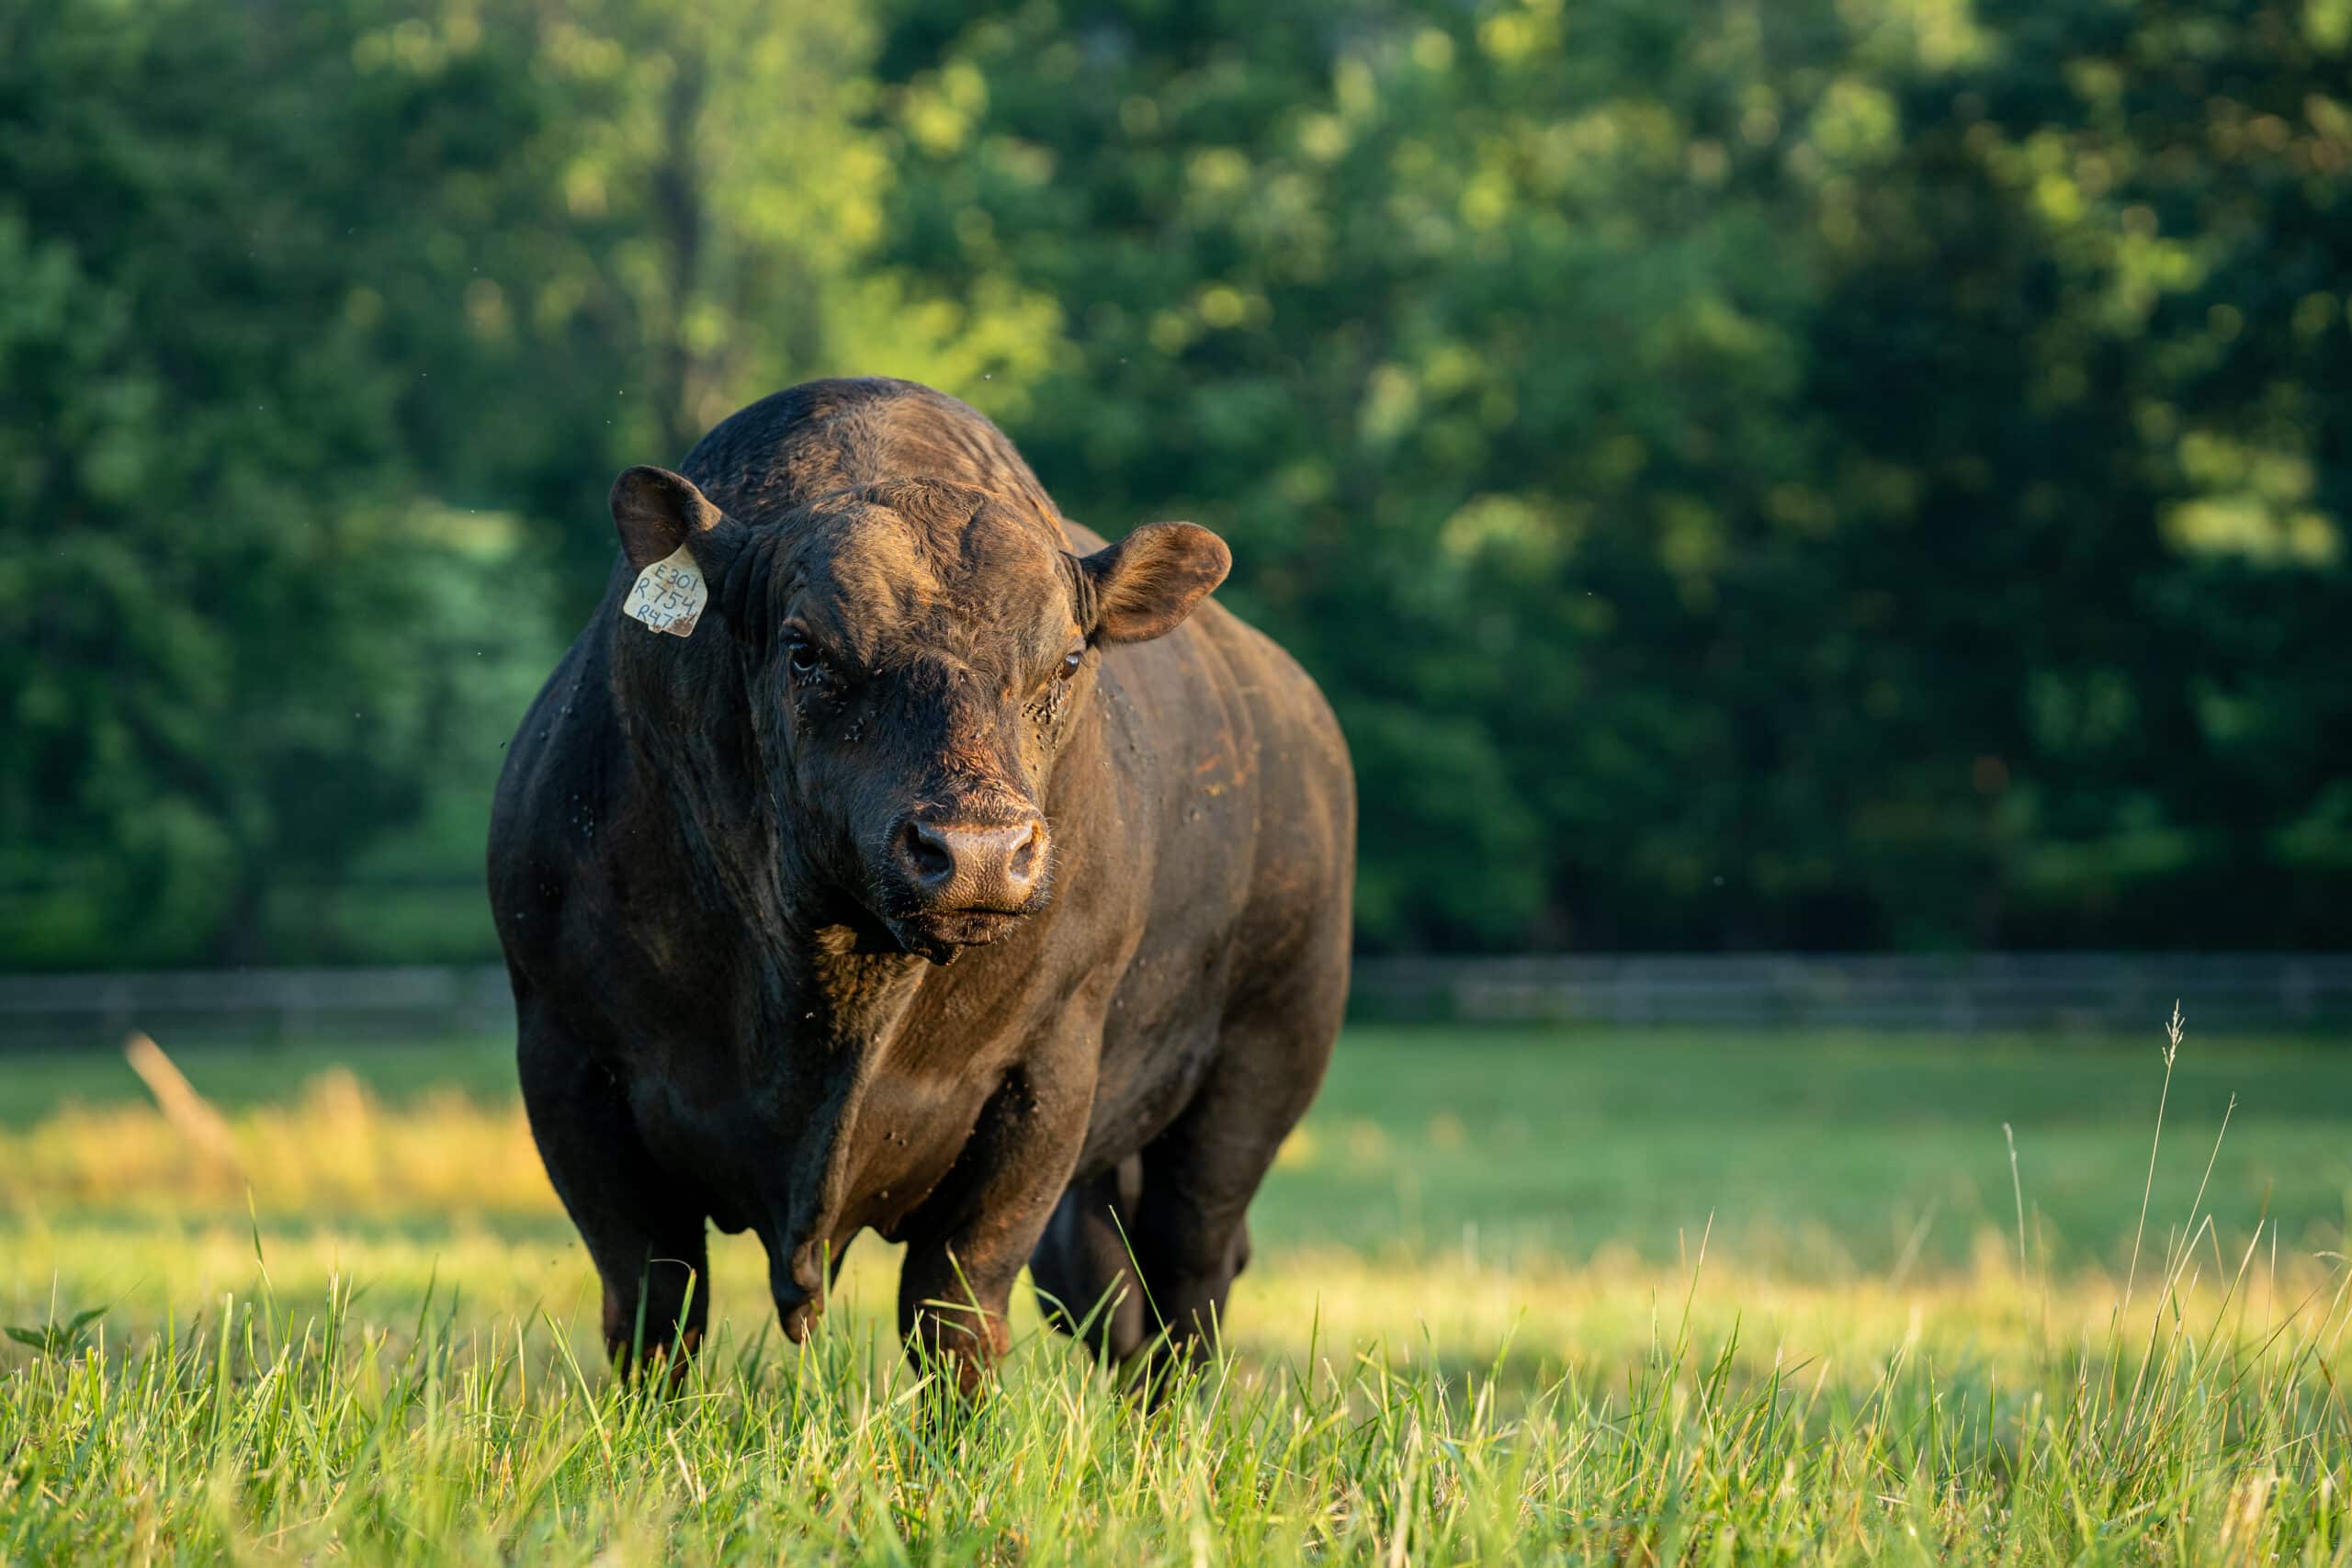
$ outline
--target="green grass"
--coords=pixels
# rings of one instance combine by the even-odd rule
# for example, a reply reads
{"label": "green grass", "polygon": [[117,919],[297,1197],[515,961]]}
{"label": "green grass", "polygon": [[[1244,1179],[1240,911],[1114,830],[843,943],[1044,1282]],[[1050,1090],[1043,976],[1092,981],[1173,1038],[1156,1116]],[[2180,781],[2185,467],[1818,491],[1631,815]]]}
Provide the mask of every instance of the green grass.
{"label": "green grass", "polygon": [[[1260,1257],[1235,1293],[1228,1356],[1159,1412],[1124,1400],[1021,1304],[1001,1386],[978,1408],[955,1408],[902,1365],[888,1328],[891,1258],[868,1238],[811,1344],[782,1345],[766,1324],[757,1244],[735,1237],[713,1250],[717,1342],[674,1396],[617,1383],[596,1364],[594,1278],[530,1165],[502,1043],[354,1051],[345,1063],[365,1087],[304,1085],[334,1059],[316,1050],[188,1051],[180,1065],[236,1125],[243,1177],[198,1169],[111,1056],[13,1058],[0,1080],[0,1318],[50,1342],[0,1350],[0,1560],[1160,1562],[1636,1560],[2346,1561],[2352,1433],[2342,1237],[2352,1180],[2352,1054],[2301,1042],[2189,1043],[2174,1067],[2143,1246],[2130,1263],[2165,1073],[2156,1037],[2125,1044],[1361,1029],[1345,1040],[1325,1095],[1252,1212]],[[2005,1122],[2015,1133],[2026,1235],[2022,1261]]]}
{"label": "green grass", "polygon": [[[1626,1247],[1651,1260],[1675,1260],[1712,1222],[1717,1249],[1818,1275],[1965,1261],[1984,1231],[2011,1229],[2014,1202],[2004,1123],[2014,1129],[2037,1251],[2064,1268],[2093,1261],[2121,1268],[2140,1200],[2161,1078],[2158,1031],[2139,1041],[2060,1043],[2014,1039],[1871,1038],[1364,1027],[1349,1032],[1306,1130],[1253,1211],[1253,1232],[1268,1245],[1449,1253],[1468,1245],[1496,1258],[1569,1257]],[[2234,1096],[2237,1107],[2209,1183],[2211,1206],[2246,1224],[2267,1211],[2286,1243],[2312,1250],[2334,1246],[2352,1214],[2352,1052],[2312,1041],[2196,1041],[2172,1074],[2168,1135],[2183,1146],[2211,1145]],[[311,1075],[338,1063],[395,1106],[451,1088],[485,1105],[514,1097],[509,1043],[462,1040],[329,1052],[315,1048],[192,1048],[176,1058],[197,1089],[226,1111],[292,1100]],[[0,1078],[0,1129],[22,1129],[70,1104],[146,1103],[146,1090],[111,1052],[12,1056]],[[2154,1211],[2180,1213],[2204,1173],[2201,1157],[2159,1169]]]}
{"label": "green grass", "polygon": [[[485,1102],[512,1099],[517,1092],[511,1039],[452,1039],[330,1047],[312,1044],[175,1047],[174,1061],[208,1100],[227,1111],[291,1100],[307,1077],[334,1066],[347,1068],[374,1092],[392,1101],[412,1100],[437,1089],[452,1089]],[[22,1130],[70,1105],[149,1104],[147,1089],[114,1050],[14,1051],[0,1058],[0,1129]]]}
{"label": "green grass", "polygon": [[[1259,1228],[1280,1240],[1453,1247],[1475,1225],[1481,1247],[1582,1257],[1608,1246],[1669,1259],[1713,1221],[1718,1243],[1818,1271],[1889,1269],[1905,1257],[1960,1263],[1985,1228],[2011,1230],[2014,1199],[2003,1123],[2012,1126],[2040,1240],[2063,1265],[2095,1259],[2120,1267],[2141,1197],[2161,1079],[2160,1031],[2143,1040],[2086,1044],[1999,1039],[1892,1038],[1366,1030],[1348,1037],[1312,1121],[1315,1156],[1267,1191]],[[2352,1051],[2310,1042],[2194,1042],[2173,1070],[2167,1137],[2210,1146],[2234,1094],[2237,1103],[2208,1192],[2218,1212],[2250,1221],[2266,1207],[2289,1243],[2333,1247],[2352,1213]],[[2182,1213],[2202,1173],[2202,1157],[2159,1170],[2154,1212]]]}

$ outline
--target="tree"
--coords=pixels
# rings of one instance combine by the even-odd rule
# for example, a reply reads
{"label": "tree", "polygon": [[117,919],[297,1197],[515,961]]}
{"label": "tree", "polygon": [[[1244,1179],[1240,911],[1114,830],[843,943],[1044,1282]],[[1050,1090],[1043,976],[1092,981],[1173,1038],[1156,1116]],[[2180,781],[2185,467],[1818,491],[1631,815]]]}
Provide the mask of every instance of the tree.
{"label": "tree", "polygon": [[402,427],[402,402],[434,361],[386,338],[384,279],[432,242],[417,216],[464,186],[528,109],[493,62],[432,91],[366,72],[343,14],[175,5],[141,10],[45,0],[0,21],[0,268],[10,280],[0,335],[0,671],[6,950],[16,964],[262,958],[308,896],[339,882],[370,843],[420,818],[479,657],[505,648],[530,615],[487,623],[452,570],[501,569],[496,536],[424,504]]}
{"label": "tree", "polygon": [[2346,683],[2334,662],[2297,658],[2345,608],[2334,416],[2314,413],[2339,375],[2341,192],[2340,28],[2280,7],[1987,7],[1979,24],[1943,7],[1351,6],[895,6],[880,109],[902,165],[888,254],[946,299],[1024,288],[1062,302],[1063,341],[1012,423],[1065,502],[1114,530],[1164,509],[1188,511],[1235,537],[1238,602],[1300,651],[1331,691],[1358,750],[1366,802],[1363,931],[1374,943],[1807,946],[2341,940],[2324,908],[2345,890]]}

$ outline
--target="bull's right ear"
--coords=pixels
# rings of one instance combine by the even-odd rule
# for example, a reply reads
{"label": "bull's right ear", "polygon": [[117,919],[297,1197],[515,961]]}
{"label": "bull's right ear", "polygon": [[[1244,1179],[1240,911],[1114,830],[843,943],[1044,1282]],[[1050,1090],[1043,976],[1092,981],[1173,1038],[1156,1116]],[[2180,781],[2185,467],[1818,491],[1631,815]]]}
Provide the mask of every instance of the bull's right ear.
{"label": "bull's right ear", "polygon": [[680,546],[716,527],[725,516],[692,482],[677,473],[651,466],[639,466],[619,474],[610,494],[610,508],[622,546],[635,572],[673,554]]}
{"label": "bull's right ear", "polygon": [[1208,530],[1188,522],[1145,525],[1113,545],[1077,562],[1092,587],[1093,620],[1089,633],[1107,643],[1136,642],[1161,637],[1183,622],[1200,601],[1222,582],[1231,565],[1230,552],[1223,541]]}

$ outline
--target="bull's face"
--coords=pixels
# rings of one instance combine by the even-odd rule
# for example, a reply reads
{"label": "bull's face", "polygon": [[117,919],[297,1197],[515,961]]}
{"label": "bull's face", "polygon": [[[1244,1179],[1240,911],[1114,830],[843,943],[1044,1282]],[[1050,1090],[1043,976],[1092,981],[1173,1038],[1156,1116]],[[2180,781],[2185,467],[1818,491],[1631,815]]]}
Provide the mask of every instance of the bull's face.
{"label": "bull's face", "polygon": [[1052,771],[1086,713],[1102,646],[1158,637],[1176,627],[1225,575],[1230,557],[1216,536],[1190,524],[1152,525],[1084,558],[1067,553],[1057,529],[1023,508],[977,490],[933,481],[898,481],[842,493],[755,529],[729,522],[682,477],[644,468],[624,474],[614,493],[615,516],[632,562],[641,567],[687,541],[715,586],[712,613],[729,627],[764,787],[798,873],[854,901],[905,949],[944,964],[962,948],[995,941],[1052,897],[1055,829],[1045,809]]}

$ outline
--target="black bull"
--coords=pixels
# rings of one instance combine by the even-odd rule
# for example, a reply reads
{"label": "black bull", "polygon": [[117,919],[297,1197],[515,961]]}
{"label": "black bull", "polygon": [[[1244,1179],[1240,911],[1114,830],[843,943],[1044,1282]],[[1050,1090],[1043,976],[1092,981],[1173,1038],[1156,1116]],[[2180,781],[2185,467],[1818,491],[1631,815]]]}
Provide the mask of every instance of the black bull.
{"label": "black bull", "polygon": [[[759,401],[710,432],[676,473],[633,468],[613,491],[623,551],[603,604],[555,671],[514,739],[495,800],[489,882],[517,1004],[521,1086],[546,1168],[600,1271],[608,1347],[692,1349],[707,1321],[706,1222],[761,1236],[784,1329],[804,1337],[849,1243],[863,1227],[906,1242],[899,1316],[914,1349],[948,1352],[967,1390],[1004,1346],[1008,1295],[1024,1261],[1047,1296],[1081,1314],[1108,1299],[1097,1349],[1123,1361],[1154,1343],[1185,1351],[1203,1342],[1250,1253],[1244,1211],[1324,1073],[1346,994],[1354,823],[1352,779],[1340,735],[1316,687],[1276,646],[1208,600],[1229,558],[1221,541],[1187,524],[1148,525],[1112,547],[1061,516],[1010,442],[974,410],[912,383],[818,381]],[[662,635],[623,613],[640,571],[684,547],[708,599],[685,635]]]}

